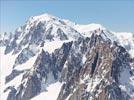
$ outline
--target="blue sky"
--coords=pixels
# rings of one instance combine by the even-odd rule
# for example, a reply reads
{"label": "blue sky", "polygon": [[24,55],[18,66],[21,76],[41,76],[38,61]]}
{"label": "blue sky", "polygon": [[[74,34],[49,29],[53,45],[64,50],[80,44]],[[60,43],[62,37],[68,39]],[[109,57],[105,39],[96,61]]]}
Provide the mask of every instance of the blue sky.
{"label": "blue sky", "polygon": [[80,24],[84,24],[97,23],[101,24],[107,28],[114,31],[120,31],[133,32],[134,34],[134,1],[132,0],[107,0],[109,1],[103,0],[57,0],[11,0],[0,0],[0,32],[14,32],[15,29],[20,26],[25,24],[26,20],[31,16],[39,15],[45,13],[49,13],[49,14],[73,21]]}

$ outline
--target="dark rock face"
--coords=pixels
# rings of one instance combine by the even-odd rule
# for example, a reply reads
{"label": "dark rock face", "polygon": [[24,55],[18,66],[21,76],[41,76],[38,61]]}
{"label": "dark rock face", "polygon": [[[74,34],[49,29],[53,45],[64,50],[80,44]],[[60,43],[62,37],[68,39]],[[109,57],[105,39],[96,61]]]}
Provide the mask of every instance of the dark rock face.
{"label": "dark rock face", "polygon": [[60,47],[62,48],[53,53],[56,55],[56,63],[55,61],[56,69],[57,67],[60,72],[61,72],[65,62],[67,59],[70,49],[72,45],[72,42],[68,42],[70,43],[63,43],[62,47]]}
{"label": "dark rock face", "polygon": [[[22,51],[18,56],[15,61],[15,63],[14,67],[19,64],[23,64],[24,63],[32,57],[35,56],[35,52],[33,52],[29,47],[22,50]],[[35,49],[36,49],[36,48],[35,47]]]}
{"label": "dark rock face", "polygon": [[11,40],[11,43],[6,46],[5,54],[11,53],[10,52],[17,46],[15,38],[12,42]]}
{"label": "dark rock face", "polygon": [[94,60],[91,67],[92,67],[91,74],[92,76],[95,70],[96,64],[97,66],[98,56],[98,51],[95,56]]}
{"label": "dark rock face", "polygon": [[[37,58],[37,59],[33,67],[33,69],[30,69],[32,70],[26,72],[23,76],[22,83],[18,88],[19,88],[14,96],[15,96],[16,100],[28,100],[33,97],[40,93],[41,91],[45,91],[45,88],[43,90],[42,87],[47,87],[45,86],[52,84],[54,82],[58,81],[59,77],[60,77],[59,72],[60,74],[62,70],[65,62],[68,57],[69,52],[72,45],[72,42],[67,42],[69,43],[64,43],[61,48],[54,51],[54,53],[50,54],[47,52],[46,53],[43,49],[42,51]],[[54,80],[50,82],[52,82],[51,84],[49,81],[50,77],[49,74],[51,74],[51,78],[52,76]],[[42,86],[42,82],[45,85],[43,86]],[[46,81],[43,81],[44,80]]]}
{"label": "dark rock face", "polygon": [[15,100],[15,96],[14,96],[17,91],[14,87],[8,87],[8,89],[12,90],[10,91],[8,96],[7,99],[8,100]]}
{"label": "dark rock face", "polygon": [[[121,90],[117,84],[116,83],[112,83],[112,84],[106,86],[104,90],[103,89],[103,93],[102,91],[100,95],[99,94],[98,100],[129,100],[130,99],[129,96],[125,98],[122,92],[121,91]],[[116,95],[115,96],[115,94],[116,94]],[[110,96],[109,97],[109,95],[110,95]]]}
{"label": "dark rock face", "polygon": [[28,81],[26,82],[26,86],[25,88],[23,84],[20,85],[15,97],[16,99],[17,100],[28,100],[39,93],[41,89],[41,80],[39,80],[36,74],[34,74],[28,77]]}
{"label": "dark rock face", "polygon": [[[82,60],[80,55],[77,55],[73,60],[73,57],[72,57],[68,59],[67,70],[64,72],[67,72],[66,78],[61,77],[64,79],[65,83],[62,87],[61,91],[59,95],[58,100],[64,100],[67,98],[70,100],[130,100],[130,98],[129,94],[123,92],[119,86],[124,83],[120,80],[123,70],[131,70],[131,66],[129,64],[129,55],[123,47],[117,45],[112,47],[109,46],[113,43],[111,43],[106,41],[103,41],[101,36],[95,36],[94,33],[91,37],[90,41],[86,44],[89,44],[87,45],[86,62],[83,64],[78,61],[82,61]],[[78,50],[76,50],[72,53],[78,52]],[[81,60],[78,60],[78,58],[81,59]],[[81,80],[83,81],[81,84]],[[75,69],[79,68],[78,69],[78,70]],[[70,59],[70,64],[69,62]]]}
{"label": "dark rock face", "polygon": [[[76,89],[78,88],[76,87],[80,84],[78,84],[79,82],[80,72],[82,68],[83,63],[82,61],[83,55],[87,52],[85,52],[87,49],[88,43],[90,39],[86,38],[86,39],[79,38],[78,41],[75,41],[72,46],[69,56],[67,60],[66,69],[65,73],[63,68],[63,73],[61,73],[66,75],[62,75],[60,76],[64,76],[66,77],[61,77],[62,81],[65,81],[65,83],[62,87],[58,98],[56,99],[60,100],[64,100],[70,95],[68,94],[72,94],[75,88]],[[79,98],[80,96],[78,93],[78,95],[75,93],[74,93],[76,97],[71,97],[75,100],[76,98],[76,100],[79,99],[77,100],[81,99]],[[80,92],[76,92],[79,93],[80,93]],[[81,87],[80,85],[79,87]],[[81,92],[81,88],[80,90]],[[79,88],[78,90],[79,91]]]}
{"label": "dark rock face", "polygon": [[60,40],[67,40],[68,38],[63,31],[59,28],[57,31],[57,36],[60,37]]}
{"label": "dark rock face", "polygon": [[24,72],[24,70],[20,71],[16,70],[13,70],[12,73],[11,73],[7,76],[6,77],[5,81],[6,80],[5,82],[8,83],[9,82],[17,76]]}
{"label": "dark rock face", "polygon": [[[127,50],[132,50],[131,45],[124,45],[124,47],[119,45],[118,41],[114,41],[117,37],[106,29],[97,29],[92,31],[87,34],[91,34],[91,37],[85,37],[86,33],[79,33],[74,27],[74,23],[67,22],[58,18],[52,16],[46,15],[44,16],[32,17],[28,20],[24,26],[22,26],[16,30],[14,35],[5,33],[3,38],[0,33],[0,47],[5,45],[5,55],[10,53],[16,58],[13,67],[12,72],[6,77],[5,82],[7,86],[4,92],[8,92],[7,100],[29,100],[36,96],[42,92],[47,91],[48,87],[56,82],[60,82],[62,84],[58,97],[54,100],[134,100],[134,59],[129,55]],[[61,47],[57,47],[51,54],[49,51],[45,51],[47,47],[44,47],[48,44],[54,43],[58,41],[59,42],[63,43]],[[21,76],[20,83],[16,84],[10,84],[17,76]],[[21,65],[26,63],[28,69],[23,68],[17,69]],[[30,61],[34,64],[28,65],[27,61]],[[35,57],[35,59],[30,60]]]}
{"label": "dark rock face", "polygon": [[[105,40],[101,35],[97,35],[96,33],[92,33],[91,38],[86,38],[80,37],[74,41],[65,43],[58,49],[54,50],[54,52],[50,54],[49,52],[43,50],[39,54],[33,66],[30,70],[25,71],[20,85],[17,89],[13,88],[9,88],[10,90],[9,96],[10,100],[28,100],[32,98],[42,92],[46,91],[46,87],[58,81],[63,82],[61,89],[57,99],[56,97],[55,100],[67,100],[65,99],[72,100],[129,100],[133,99],[130,94],[134,92],[134,85],[130,84],[129,80],[134,74],[134,72],[131,67],[133,67],[129,64],[134,62],[130,57],[125,48],[121,47],[117,42],[113,42],[109,39]],[[31,57],[35,56],[35,52],[34,52],[28,47],[24,49],[18,56],[15,62],[15,65],[24,63]],[[15,71],[14,75],[11,73],[7,78],[7,82],[14,78],[14,77],[22,72]],[[34,42],[36,45],[41,44],[42,48],[45,42],[46,41],[36,42],[41,39],[35,41],[36,36],[32,36],[33,40],[31,44]],[[60,28],[58,31],[60,35],[63,40],[67,40],[68,39],[64,33]],[[45,38],[53,39],[51,34],[52,28],[47,30],[48,34]],[[130,91],[124,91],[121,86],[125,86]],[[126,73],[125,79],[123,80],[124,73]],[[39,30],[40,28],[42,27],[38,26]],[[41,31],[46,31],[45,29]],[[40,35],[42,34],[38,32]]]}
{"label": "dark rock face", "polygon": [[47,30],[46,31],[46,36],[44,36],[44,39],[50,39],[50,41],[53,40],[53,35],[51,33],[53,29],[53,27],[51,27]]}

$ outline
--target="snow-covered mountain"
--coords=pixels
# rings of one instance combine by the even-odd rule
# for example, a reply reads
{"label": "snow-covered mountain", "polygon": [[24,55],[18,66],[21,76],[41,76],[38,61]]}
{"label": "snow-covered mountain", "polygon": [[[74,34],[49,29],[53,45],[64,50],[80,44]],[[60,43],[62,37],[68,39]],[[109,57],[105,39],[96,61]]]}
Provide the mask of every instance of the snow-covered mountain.
{"label": "snow-covered mountain", "polygon": [[47,14],[43,14],[43,15],[31,17],[28,20],[24,25],[16,29],[15,34],[8,34],[0,35],[0,73],[1,77],[0,86],[0,94],[2,100],[42,100],[46,99],[47,100],[134,100],[134,35],[131,33],[119,33],[110,31],[103,26],[98,24],[79,25],[79,24]]}

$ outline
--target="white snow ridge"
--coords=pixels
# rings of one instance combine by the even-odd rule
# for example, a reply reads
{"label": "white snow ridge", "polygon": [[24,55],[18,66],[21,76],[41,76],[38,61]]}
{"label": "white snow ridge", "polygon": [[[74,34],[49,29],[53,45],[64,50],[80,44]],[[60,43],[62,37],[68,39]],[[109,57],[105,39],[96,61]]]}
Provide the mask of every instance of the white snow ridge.
{"label": "white snow ridge", "polygon": [[134,34],[125,32],[116,32],[110,31],[103,26],[102,25],[93,23],[85,25],[81,25],[68,20],[59,18],[52,15],[46,14],[42,14],[44,15],[34,16],[29,18],[24,25],[16,29],[15,33],[8,35],[0,35],[0,96],[1,100],[66,100],[129,100],[134,100]]}

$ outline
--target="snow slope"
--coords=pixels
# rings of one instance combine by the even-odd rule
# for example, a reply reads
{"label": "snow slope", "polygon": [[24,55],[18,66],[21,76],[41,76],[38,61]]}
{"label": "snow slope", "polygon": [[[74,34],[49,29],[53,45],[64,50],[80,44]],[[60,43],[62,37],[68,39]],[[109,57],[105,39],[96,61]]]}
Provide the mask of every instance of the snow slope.
{"label": "snow slope", "polygon": [[[10,55],[13,53],[10,53],[6,55],[4,55],[4,53],[5,47],[1,47],[0,50],[0,89],[1,87],[0,91],[0,95],[4,97],[5,98],[6,98],[4,94],[3,93],[4,89],[8,86],[5,84],[5,78],[10,72],[11,74],[13,63],[14,65],[15,59],[17,56],[18,55],[12,55],[14,56]],[[12,83],[16,84],[21,80],[16,80],[16,83],[15,81]]]}
{"label": "snow slope", "polygon": [[45,43],[43,47],[43,50],[49,52],[50,54],[54,52],[54,50],[60,48],[63,44],[64,43],[71,41],[71,38],[70,40],[60,41],[59,40]]}
{"label": "snow slope", "polygon": [[[37,27],[40,22],[43,23],[44,26],[43,27],[45,31],[42,35],[45,34],[46,30],[51,29],[49,28],[53,27],[51,34],[54,35],[54,40],[52,41],[45,41],[44,46],[40,47],[39,45],[29,44],[27,44],[25,47],[28,45],[29,45],[31,51],[32,50],[35,54],[35,56],[32,56],[34,57],[28,59],[25,63],[17,65],[14,69],[19,70],[24,70],[32,68],[34,63],[36,60],[38,55],[42,49],[50,54],[54,52],[54,50],[60,48],[63,44],[64,43],[75,40],[77,36],[91,37],[92,33],[92,32],[97,31],[96,34],[99,35],[100,35],[100,33],[104,40],[105,39],[109,38],[112,41],[118,41],[120,45],[121,45],[127,49],[133,58],[134,56],[134,36],[132,33],[120,32],[122,33],[117,32],[113,32],[107,31],[107,29],[102,26],[103,25],[92,23],[93,24],[84,25],[76,24],[68,20],[61,19],[57,17],[47,14],[43,14],[43,15],[32,17],[30,17],[28,21],[26,23],[23,28],[21,27],[17,29],[17,33],[20,33],[16,42],[19,46],[23,40],[28,39],[24,37],[28,35],[26,34],[33,35],[34,31],[33,34],[30,29],[35,28]],[[13,86],[17,89],[18,86],[20,85],[23,74],[23,73],[19,75],[9,82],[10,83],[5,84],[5,77],[11,73],[12,72],[14,63],[19,53],[12,55],[13,52],[11,52],[5,55],[4,53],[5,49],[5,47],[0,47],[0,91],[0,95],[6,100],[7,96],[9,92],[3,93],[4,90],[9,86]],[[41,93],[37,96],[32,99],[33,100],[43,100],[45,96],[45,100],[54,100],[57,98],[60,91],[61,87],[63,84],[59,82],[57,82],[47,86],[47,91]],[[57,31],[59,28],[67,35],[68,39],[69,40],[60,40],[58,36],[57,38]],[[86,59],[85,55],[83,58],[83,63],[85,63]],[[101,31],[103,30],[105,34],[101,34]],[[88,87],[88,90],[92,90],[91,87]],[[8,39],[7,36],[3,39]],[[29,38],[28,38],[29,40],[31,39]],[[98,81],[97,79],[96,82]]]}
{"label": "snow slope", "polygon": [[57,98],[60,91],[61,87],[63,84],[64,83],[57,82],[48,86],[46,91],[41,93],[32,99],[30,100],[45,100],[43,99],[48,100],[56,100],[56,98]]}
{"label": "snow slope", "polygon": [[132,57],[134,57],[134,34],[129,32],[112,32],[118,39],[118,40],[120,44],[121,45],[127,49]]}
{"label": "snow slope", "polygon": [[81,33],[87,33],[91,31],[93,31],[100,28],[101,29],[105,29],[102,25],[93,23],[92,24],[84,25],[77,24],[73,27]]}

